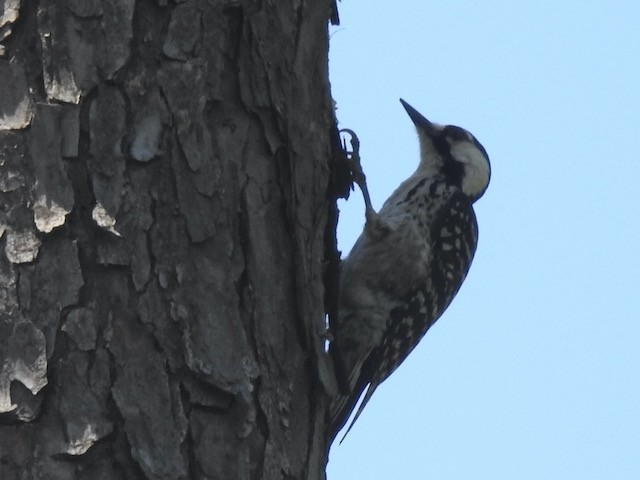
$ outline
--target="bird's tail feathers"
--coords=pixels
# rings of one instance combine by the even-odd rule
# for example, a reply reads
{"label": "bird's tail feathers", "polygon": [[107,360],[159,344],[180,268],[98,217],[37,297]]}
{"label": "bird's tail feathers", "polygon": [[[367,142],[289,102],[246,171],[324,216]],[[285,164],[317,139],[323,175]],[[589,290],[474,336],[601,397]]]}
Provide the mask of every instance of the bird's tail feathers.
{"label": "bird's tail feathers", "polygon": [[369,383],[366,393],[363,399],[358,408],[354,417],[342,438],[339,443],[341,444],[343,442],[347,435],[353,427],[356,421],[359,417],[368,402],[376,389],[379,383]]}
{"label": "bird's tail feathers", "polygon": [[[340,395],[332,402],[331,411],[331,441],[333,441],[338,433],[346,424],[359,400],[362,396],[362,392],[366,389],[366,393],[363,400],[360,405],[357,412],[346,433],[351,429],[380,382],[376,380],[369,382],[370,376],[368,371],[372,362],[370,360],[366,362],[361,362],[352,370],[349,379],[350,392],[344,395]],[[345,434],[339,443],[344,440]]]}
{"label": "bird's tail feathers", "polygon": [[345,378],[345,387],[344,392],[335,397],[331,405],[330,410],[331,440],[333,440],[337,434],[345,425],[363,391],[366,387],[368,382],[363,381],[364,376],[360,375],[361,371],[361,365],[356,365],[357,368],[353,370],[349,376]]}

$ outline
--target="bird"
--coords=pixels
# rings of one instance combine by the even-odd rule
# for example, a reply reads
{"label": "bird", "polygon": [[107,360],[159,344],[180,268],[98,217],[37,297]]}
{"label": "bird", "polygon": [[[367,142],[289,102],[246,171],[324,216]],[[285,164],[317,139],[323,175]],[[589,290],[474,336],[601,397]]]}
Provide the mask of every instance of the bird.
{"label": "bird", "polygon": [[364,197],[366,222],[362,232],[347,257],[341,261],[339,278],[338,315],[330,326],[332,340],[329,347],[340,391],[333,399],[329,411],[329,434],[332,442],[345,425],[363,392],[364,397],[342,441],[349,432],[379,385],[397,369],[450,304],[466,277],[477,247],[478,227],[473,205],[485,192],[490,182],[491,166],[487,151],[470,132],[457,126],[432,123],[404,100],[399,99],[416,128],[420,150],[420,162],[415,172],[396,189],[377,213],[372,206],[358,152],[359,142],[352,141],[351,168]]}

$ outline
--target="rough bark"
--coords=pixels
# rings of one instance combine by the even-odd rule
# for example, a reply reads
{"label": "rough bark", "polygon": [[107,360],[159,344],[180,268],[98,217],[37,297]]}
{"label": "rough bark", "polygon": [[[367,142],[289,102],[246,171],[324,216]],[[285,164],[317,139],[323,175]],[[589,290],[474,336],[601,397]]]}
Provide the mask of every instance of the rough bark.
{"label": "rough bark", "polygon": [[334,195],[345,192],[336,172],[337,139],[327,72],[329,0],[81,0],[0,1],[0,321],[0,479],[323,479],[326,460],[325,415],[334,380],[324,351],[325,311],[333,309],[336,265]]}

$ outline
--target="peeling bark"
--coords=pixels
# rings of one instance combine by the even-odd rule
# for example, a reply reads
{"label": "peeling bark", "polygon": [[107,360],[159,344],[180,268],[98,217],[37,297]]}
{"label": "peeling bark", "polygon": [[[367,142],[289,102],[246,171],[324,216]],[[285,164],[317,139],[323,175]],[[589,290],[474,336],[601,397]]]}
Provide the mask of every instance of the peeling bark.
{"label": "peeling bark", "polygon": [[327,458],[326,409],[335,384],[332,367],[324,351],[325,312],[333,314],[338,256],[335,246],[336,196],[348,193],[344,175],[337,166],[339,148],[327,73],[327,24],[336,7],[331,0],[301,1],[116,0],[22,2],[0,1],[0,218],[0,478],[97,479],[322,479]]}

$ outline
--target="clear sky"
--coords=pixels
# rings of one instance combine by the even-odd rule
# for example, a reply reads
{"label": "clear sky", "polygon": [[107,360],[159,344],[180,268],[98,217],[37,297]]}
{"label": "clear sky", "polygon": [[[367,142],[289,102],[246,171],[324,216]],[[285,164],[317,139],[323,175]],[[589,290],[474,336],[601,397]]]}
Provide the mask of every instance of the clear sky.
{"label": "clear sky", "polygon": [[[401,96],[433,122],[458,125],[472,132],[487,149],[492,163],[492,181],[486,194],[475,205],[480,231],[478,251],[467,280],[450,307],[404,364],[379,388],[344,443],[333,447],[328,468],[328,480],[381,479],[545,479],[640,480],[640,1],[499,1],[345,0],[339,4],[342,26],[331,29],[331,82],[340,125],[356,131],[362,143],[361,154],[375,208],[417,167],[417,138],[411,122],[398,100]],[[350,200],[340,205],[339,243],[345,256],[365,223],[360,191],[354,191]]]}

